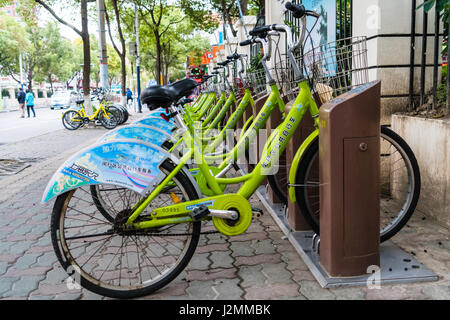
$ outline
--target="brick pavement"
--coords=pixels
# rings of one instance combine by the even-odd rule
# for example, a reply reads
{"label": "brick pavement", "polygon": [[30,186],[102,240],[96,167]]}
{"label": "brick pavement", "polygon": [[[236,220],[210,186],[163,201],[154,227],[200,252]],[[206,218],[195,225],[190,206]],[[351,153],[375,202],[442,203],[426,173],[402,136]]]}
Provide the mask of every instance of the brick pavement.
{"label": "brick pavement", "polygon": [[[450,299],[450,245],[448,229],[441,227],[418,212],[405,229],[393,241],[408,252],[412,253],[421,262],[438,274],[440,278],[439,282],[384,286],[379,290],[362,287],[331,289],[321,288],[295,250],[267,212],[261,218],[255,218],[247,233],[232,239],[219,234],[202,235],[199,246],[188,267],[169,285],[152,295],[140,299],[178,299],[189,300],[230,299],[234,300],[249,299],[396,299]],[[36,172],[34,180],[16,194],[0,202],[0,299],[107,299],[83,289],[70,290],[66,284],[67,276],[58,263],[50,241],[49,225],[53,202],[44,205],[40,204],[42,193],[53,170],[59,165],[58,161],[47,161],[47,171],[42,171],[39,177]],[[253,196],[251,200],[253,206],[263,208],[257,197]],[[4,187],[0,179],[0,187]]]}

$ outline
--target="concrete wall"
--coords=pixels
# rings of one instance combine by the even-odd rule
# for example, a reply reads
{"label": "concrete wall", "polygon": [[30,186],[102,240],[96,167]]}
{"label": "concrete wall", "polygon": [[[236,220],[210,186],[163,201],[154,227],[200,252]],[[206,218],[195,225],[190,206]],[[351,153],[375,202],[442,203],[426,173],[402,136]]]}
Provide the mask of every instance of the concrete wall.
{"label": "concrete wall", "polygon": [[[411,0],[359,0],[354,2],[353,23],[353,36],[365,36],[371,38],[368,42],[368,64],[371,69],[369,75],[371,80],[382,80],[382,96],[409,95],[410,70],[411,26],[412,4]],[[414,68],[414,91],[416,95],[420,92],[420,83],[422,42],[423,20],[423,9],[418,9],[416,13],[415,65],[420,65]],[[408,98],[390,98],[384,97],[382,101],[382,123],[390,123],[390,117],[393,113],[406,110],[408,105]],[[434,61],[434,42],[435,22],[433,9],[428,16],[428,28],[427,47],[427,58],[426,63],[432,65]],[[433,67],[426,67],[426,92],[430,91],[433,83]],[[442,45],[442,36],[438,42]],[[443,63],[439,57],[439,64]],[[442,34],[442,22],[440,28]]]}
{"label": "concrete wall", "polygon": [[421,176],[421,193],[418,205],[417,210],[424,214],[432,217],[445,226],[450,227],[450,120],[441,120],[412,117],[397,115],[392,115],[392,129],[396,132],[408,143],[415,155],[419,165]]}

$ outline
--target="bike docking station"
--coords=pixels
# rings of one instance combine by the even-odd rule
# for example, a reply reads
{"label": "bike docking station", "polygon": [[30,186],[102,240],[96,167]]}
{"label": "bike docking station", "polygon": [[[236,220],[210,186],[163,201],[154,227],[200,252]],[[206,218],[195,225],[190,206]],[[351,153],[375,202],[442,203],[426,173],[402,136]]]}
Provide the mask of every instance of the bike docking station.
{"label": "bike docking station", "polygon": [[[358,286],[366,286],[376,288],[381,285],[433,281],[437,281],[439,277],[389,240],[380,244],[380,100],[381,81],[375,81],[358,87],[322,105],[319,114],[319,141],[320,213],[320,236],[314,233],[301,215],[297,205],[291,203],[286,207],[279,204],[273,204],[265,187],[259,187],[257,194],[261,201],[323,288]],[[291,146],[295,151],[298,143],[294,137],[293,144],[287,148],[287,166],[292,158]],[[309,131],[310,123],[306,124],[298,129],[299,140],[302,135],[301,130]]]}

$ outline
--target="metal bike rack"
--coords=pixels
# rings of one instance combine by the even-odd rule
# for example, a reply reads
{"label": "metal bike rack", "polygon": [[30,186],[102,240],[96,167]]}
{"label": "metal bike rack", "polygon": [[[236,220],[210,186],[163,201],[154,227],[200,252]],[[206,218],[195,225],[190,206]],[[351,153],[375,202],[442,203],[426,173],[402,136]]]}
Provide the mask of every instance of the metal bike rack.
{"label": "metal bike rack", "polygon": [[430,281],[438,281],[437,275],[389,240],[379,245],[379,182],[380,104],[380,81],[364,85],[344,94],[320,107],[320,137],[319,141],[320,167],[320,237],[311,231],[294,231],[291,223],[277,207],[270,202],[265,188],[259,187],[257,194],[261,201],[303,260],[322,287],[327,288],[349,286],[363,286]]}
{"label": "metal bike rack", "polygon": [[[256,99],[255,102],[254,108],[248,107],[245,112],[244,115],[244,120],[246,123],[248,119],[252,116],[254,117],[253,120],[254,121],[257,115],[261,110],[269,96],[270,95],[266,94]],[[253,160],[253,167],[259,160],[259,158],[262,150],[260,146],[261,146],[260,140],[258,134],[258,138],[254,140],[254,142],[250,144],[248,153],[249,152],[251,160]],[[251,172],[250,168],[251,168],[247,162],[247,172]]]}
{"label": "metal bike rack", "polygon": [[[267,131],[267,139],[269,138],[272,133],[278,126],[283,121],[281,113],[278,107],[276,107],[272,112],[269,117],[267,121],[266,127]],[[277,204],[282,202],[273,191],[269,186],[268,191],[268,193],[269,199],[272,203]],[[286,169],[285,167],[280,167],[279,170],[283,172],[279,172],[277,176],[280,177],[281,175],[285,175],[287,174]],[[283,156],[280,158],[280,162],[283,162],[285,159],[282,158]]]}
{"label": "metal bike rack", "polygon": [[319,163],[320,181],[320,219],[321,241],[320,262],[331,276],[355,276],[366,274],[369,266],[380,266],[379,241],[380,209],[379,188],[380,166],[379,152],[380,148],[380,98],[381,82],[377,81],[360,87],[322,106],[319,113],[320,133],[319,145],[320,155]]}
{"label": "metal bike rack", "polygon": [[[302,120],[293,137],[290,141],[286,149],[286,166],[290,167],[296,153],[299,148],[304,140],[315,130],[314,125],[314,121],[310,116],[306,115]],[[308,224],[303,217],[297,204],[290,201],[288,201],[288,218],[289,224],[292,229],[296,231],[302,231],[311,230],[311,228]],[[288,114],[293,106],[294,100],[287,104],[285,110],[286,114]]]}

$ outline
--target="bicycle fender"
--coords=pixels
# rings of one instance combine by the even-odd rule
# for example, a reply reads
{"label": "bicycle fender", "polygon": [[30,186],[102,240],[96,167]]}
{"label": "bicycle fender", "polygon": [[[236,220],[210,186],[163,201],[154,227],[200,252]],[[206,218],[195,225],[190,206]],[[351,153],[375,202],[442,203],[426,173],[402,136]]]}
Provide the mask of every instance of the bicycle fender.
{"label": "bicycle fender", "polygon": [[[161,114],[162,113],[166,114],[166,109],[159,109],[155,111],[151,111],[150,114],[147,115],[140,119],[142,120],[151,118],[162,119]],[[175,124],[175,120],[173,118],[169,120],[169,123],[171,123]]]}
{"label": "bicycle fender", "polygon": [[[319,134],[319,130],[316,130],[305,140],[297,151],[293,159],[292,164],[289,171],[289,185],[294,185],[295,183],[298,168],[301,160],[305,152],[311,143],[317,138]],[[295,187],[289,187],[289,194],[291,202],[296,202]]]}
{"label": "bicycle fender", "polygon": [[[179,160],[167,151],[151,143],[129,139],[122,139],[113,141],[98,143],[79,152],[66,161],[55,173],[50,180],[43,194],[42,203],[46,203],[53,198],[61,194],[79,187],[88,185],[105,184],[113,185],[132,190],[144,196],[152,191],[167,176],[160,170],[160,166],[167,158],[176,164],[179,164]],[[199,195],[202,195],[194,178],[187,168],[183,168],[182,170],[190,180],[195,187]]]}
{"label": "bicycle fender", "polygon": [[166,133],[170,134],[177,128],[175,124],[170,122],[168,122],[160,117],[152,117],[148,118],[142,119],[132,124],[136,125],[140,124],[158,128],[161,130],[165,131]]}
{"label": "bicycle fender", "polygon": [[154,144],[160,146],[165,142],[174,138],[166,132],[157,128],[144,125],[130,125],[125,127],[119,128],[112,131],[108,132],[100,138],[97,142],[107,142],[120,139],[135,139],[140,140]]}

